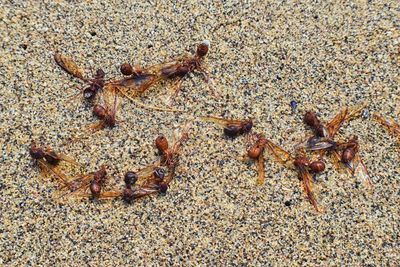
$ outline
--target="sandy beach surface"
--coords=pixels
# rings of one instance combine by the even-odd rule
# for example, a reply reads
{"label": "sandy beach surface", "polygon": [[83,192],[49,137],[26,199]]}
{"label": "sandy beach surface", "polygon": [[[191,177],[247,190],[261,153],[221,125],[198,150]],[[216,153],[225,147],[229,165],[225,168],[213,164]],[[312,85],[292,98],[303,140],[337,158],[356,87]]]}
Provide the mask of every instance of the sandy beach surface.
{"label": "sandy beach surface", "polygon": [[[391,135],[370,118],[375,111],[399,122],[400,108],[399,70],[400,62],[400,3],[396,1],[305,1],[301,4],[282,1],[190,1],[173,4],[168,1],[19,1],[2,1],[0,11],[0,113],[0,161],[0,265],[5,266],[252,266],[350,266],[395,266],[400,264],[400,189],[399,146]],[[363,117],[344,124],[337,137],[344,139],[357,134],[360,142],[360,154],[369,170],[375,187],[372,193],[355,178],[337,171],[327,158],[327,171],[316,177],[315,190],[319,204],[326,212],[316,213],[305,197],[295,171],[282,167],[266,153],[266,180],[263,186],[256,186],[256,165],[238,160],[245,152],[246,138],[227,139],[218,125],[198,120],[200,116],[214,115],[229,118],[254,118],[254,129],[293,154],[295,144],[311,132],[303,125],[302,118],[306,110],[315,110],[323,121],[328,121],[345,106],[353,106],[364,102],[369,103]],[[53,56],[56,51],[69,55],[90,75],[98,68],[104,68],[108,78],[120,78],[119,67],[122,62],[149,66],[180,55],[194,53],[197,44],[206,38],[211,44],[206,63],[219,98],[214,96],[200,75],[192,74],[186,78],[174,106],[186,112],[175,113],[146,110],[123,98],[116,118],[122,122],[117,127],[92,134],[87,131],[89,125],[96,122],[89,107],[80,98],[70,99],[82,82],[65,73],[55,64]],[[32,140],[48,145],[80,162],[89,173],[103,164],[108,165],[111,178],[107,190],[123,188],[123,174],[128,170],[135,170],[157,160],[153,142],[160,133],[172,138],[174,131],[188,123],[190,124],[189,139],[184,145],[176,177],[165,196],[155,195],[128,205],[119,200],[99,201],[54,198],[57,183],[42,175],[27,151]],[[144,94],[140,101],[156,106],[165,106],[171,84],[160,84]],[[293,100],[298,102],[298,110],[293,113],[290,104]]]}

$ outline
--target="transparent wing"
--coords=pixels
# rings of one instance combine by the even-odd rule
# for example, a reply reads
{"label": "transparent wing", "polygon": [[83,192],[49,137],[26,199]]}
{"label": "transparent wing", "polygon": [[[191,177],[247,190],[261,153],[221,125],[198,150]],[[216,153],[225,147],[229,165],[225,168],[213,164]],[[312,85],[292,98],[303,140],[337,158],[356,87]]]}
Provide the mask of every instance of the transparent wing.
{"label": "transparent wing", "polygon": [[56,154],[58,155],[60,159],[73,165],[77,166],[82,167],[82,165],[74,160],[68,156],[64,154],[60,153]]}
{"label": "transparent wing", "polygon": [[157,76],[152,74],[141,74],[143,75],[134,76],[122,79],[123,80],[114,81],[110,83],[108,83],[106,87],[110,87],[115,89],[128,96],[134,98],[139,96],[149,89],[149,88],[160,80],[160,77]]}
{"label": "transparent wing", "polygon": [[368,188],[373,189],[373,183],[371,178],[366,167],[358,153],[357,153],[353,161],[353,172],[354,176],[365,184]]}
{"label": "transparent wing", "polygon": [[367,103],[366,102],[359,105],[353,106],[355,107],[348,108],[348,113],[346,117],[346,121],[350,121],[360,116],[361,116],[363,110],[367,107]]}
{"label": "transparent wing", "polygon": [[266,146],[273,155],[278,162],[283,165],[287,165],[289,164],[291,165],[294,159],[293,158],[289,153],[279,146],[275,144],[267,139],[266,138],[267,141]]}
{"label": "transparent wing", "polygon": [[45,161],[41,159],[37,161],[38,162],[41,168],[45,170],[47,172],[53,175],[57,180],[61,182],[62,185],[64,185],[68,183],[68,180],[66,176],[62,173],[56,170],[54,166],[51,165]]}
{"label": "transparent wing", "polygon": [[313,136],[313,137],[297,145],[296,144],[296,148],[302,148],[309,151],[324,150],[334,147],[337,144],[329,138],[317,138]]}

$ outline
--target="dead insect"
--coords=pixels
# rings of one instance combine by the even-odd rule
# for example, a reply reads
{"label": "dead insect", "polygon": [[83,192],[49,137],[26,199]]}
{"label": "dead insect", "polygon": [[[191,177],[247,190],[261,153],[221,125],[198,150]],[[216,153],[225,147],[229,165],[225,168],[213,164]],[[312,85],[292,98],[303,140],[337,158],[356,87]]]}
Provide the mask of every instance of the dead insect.
{"label": "dead insect", "polygon": [[134,72],[133,68],[129,63],[125,63],[121,65],[120,70],[123,75],[129,76],[133,74]]}
{"label": "dead insect", "polygon": [[256,161],[257,163],[258,175],[257,180],[257,184],[260,185],[264,184],[265,180],[265,159],[263,154],[265,146],[268,141],[263,135],[257,134],[253,134],[253,139],[255,138],[256,140],[253,145],[251,145],[249,149],[247,151],[247,156],[251,159]]}
{"label": "dead insect", "polygon": [[310,171],[318,173],[324,170],[325,166],[323,162],[310,162],[306,156],[304,149],[298,149],[295,157],[294,158],[286,151],[282,148],[275,144],[270,141],[266,142],[266,147],[279,163],[287,167],[293,168],[297,171],[299,179],[306,194],[309,201],[317,212],[322,212],[323,210],[318,206],[317,201],[315,195],[313,191],[313,180]]}
{"label": "dead insect", "polygon": [[185,126],[181,133],[179,138],[177,138],[175,134],[174,140],[171,147],[170,147],[167,139],[163,136],[158,136],[156,139],[155,144],[158,151],[161,156],[160,163],[158,163],[162,166],[166,166],[170,171],[175,169],[177,165],[179,160],[180,150],[182,146],[183,143],[188,140],[188,135],[187,126]]}
{"label": "dead insect", "polygon": [[359,154],[359,145],[357,136],[355,136],[346,142],[338,143],[337,148],[331,152],[334,160],[334,164],[338,167],[342,164],[348,169],[353,176],[360,180],[365,184],[371,189],[373,189],[373,183],[368,171]]}
{"label": "dead insect", "polygon": [[98,179],[93,179],[90,185],[90,193],[86,192],[75,195],[82,198],[92,197],[99,200],[119,198],[121,197],[125,202],[130,203],[139,198],[147,196],[152,194],[159,193],[163,194],[167,191],[168,183],[166,182],[171,174],[165,175],[163,169],[154,165],[150,165],[136,172],[131,171],[127,171],[124,177],[125,184],[125,188],[121,191],[110,191],[102,192],[101,189],[102,187],[100,182],[96,182]]}
{"label": "dead insect", "polygon": [[218,117],[213,116],[209,116],[207,117],[201,117],[202,120],[216,123],[224,127],[224,134],[229,137],[234,138],[240,135],[246,134],[250,133],[253,126],[253,123],[251,119],[245,120],[240,120],[226,119]]}
{"label": "dead insect", "polygon": [[196,53],[190,56],[185,56],[166,62],[148,67],[148,68],[143,69],[139,67],[131,68],[124,64],[124,69],[120,71],[128,74],[133,73],[128,77],[111,83],[110,85],[119,90],[122,94],[130,99],[140,96],[142,94],[158,82],[162,80],[175,80],[173,88],[173,97],[175,97],[178,93],[183,80],[189,73],[197,71],[203,74],[207,83],[210,84],[209,76],[203,65],[204,58],[208,52],[209,46],[209,41],[204,41],[198,45]]}
{"label": "dead insect", "polygon": [[91,79],[87,79],[82,68],[78,67],[78,65],[70,58],[59,53],[55,53],[54,58],[56,62],[63,70],[86,83],[88,85],[85,89],[79,88],[78,89],[83,92],[83,97],[87,100],[93,100],[99,91],[103,90],[106,82],[104,78],[105,78],[105,72],[101,69],[97,69],[95,76]]}
{"label": "dead insect", "polygon": [[73,178],[68,180],[59,190],[60,196],[58,197],[63,197],[72,195],[75,198],[79,198],[84,196],[88,197],[99,198],[101,194],[103,188],[109,178],[107,175],[107,166],[103,165],[96,171],[84,174]]}
{"label": "dead insect", "polygon": [[[116,114],[118,107],[118,95],[116,92],[108,91],[102,95],[102,99],[101,104],[95,104],[93,108],[93,114],[100,120],[99,122],[95,124],[90,126],[90,128],[94,131],[100,130],[106,128],[104,127],[108,127],[112,128],[116,126],[117,122],[116,118]],[[106,99],[106,96],[108,96],[108,99]]]}
{"label": "dead insect", "polygon": [[304,151],[300,150],[299,150],[294,160],[294,165],[298,173],[298,177],[301,182],[303,186],[304,191],[306,194],[309,201],[317,212],[321,212],[322,211],[320,207],[319,207],[314,193],[313,186],[313,180],[311,175],[309,171],[309,162],[305,155]]}
{"label": "dead insect", "polygon": [[[258,174],[257,180],[257,184],[260,185],[264,184],[265,180],[265,161],[264,154],[265,148],[268,148],[271,153],[277,158],[281,159],[284,157],[281,152],[285,152],[284,150],[274,144],[266,138],[261,134],[251,134],[250,139],[253,143],[247,150],[247,156],[248,158],[257,162]],[[287,161],[291,160],[291,158],[286,158],[284,162],[280,162],[285,165]],[[279,156],[275,155],[278,152]]]}
{"label": "dead insect", "polygon": [[304,122],[313,129],[315,134],[309,137],[304,141],[300,142],[296,147],[298,149],[313,150],[311,151],[321,150],[320,158],[321,156],[321,159],[325,151],[330,150],[335,148],[336,144],[333,138],[337,133],[345,121],[349,121],[361,115],[363,109],[365,108],[366,104],[360,104],[362,105],[355,106],[351,108],[345,108],[338,113],[334,118],[325,125],[319,120],[314,112],[307,112],[304,117]]}
{"label": "dead insect", "polygon": [[43,147],[37,146],[33,140],[29,149],[29,153],[32,158],[38,163],[43,170],[49,172],[55,176],[56,178],[60,180],[62,184],[65,184],[67,180],[66,176],[60,172],[56,168],[60,162],[64,161],[73,165],[81,167],[81,165],[72,159],[65,155],[61,153],[56,153],[52,148],[48,147]]}

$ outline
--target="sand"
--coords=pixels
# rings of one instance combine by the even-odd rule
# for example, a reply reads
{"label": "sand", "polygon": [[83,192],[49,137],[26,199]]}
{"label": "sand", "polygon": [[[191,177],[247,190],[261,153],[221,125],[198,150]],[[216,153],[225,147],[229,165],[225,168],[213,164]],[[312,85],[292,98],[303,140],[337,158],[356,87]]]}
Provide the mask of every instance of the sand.
{"label": "sand", "polygon": [[[323,121],[327,121],[344,107],[367,102],[369,115],[375,112],[399,120],[400,108],[399,71],[400,5],[398,1],[313,2],[306,1],[302,4],[255,1],[246,3],[232,1],[170,4],[151,1],[138,3],[93,1],[70,3],[62,1],[2,1],[0,28],[2,47],[0,51],[0,139],[2,151],[0,170],[0,265],[65,266],[158,265],[209,266],[246,265],[394,266],[400,264],[399,225],[400,176],[399,161],[400,151],[395,139],[368,117],[357,119],[345,125],[340,132],[340,138],[359,136],[362,157],[372,176],[376,189],[371,193],[356,179],[339,172],[327,160],[327,171],[318,177],[315,186],[319,203],[326,211],[322,214],[315,213],[303,194],[295,172],[279,165],[266,154],[266,182],[264,186],[256,186],[256,165],[237,160],[245,151],[246,140],[242,137],[232,140],[224,138],[220,127],[196,119],[203,115],[255,119],[254,129],[291,152],[295,144],[308,133],[302,122],[304,112],[311,109],[317,111]],[[119,77],[118,68],[123,61],[148,66],[179,55],[193,52],[197,44],[206,38],[211,41],[207,62],[215,87],[222,97],[215,98],[199,75],[190,75],[184,82],[174,107],[187,111],[181,114],[145,110],[124,99],[117,117],[123,122],[116,128],[92,134],[87,133],[87,127],[96,121],[90,109],[78,98],[70,102],[69,96],[75,94],[81,83],[56,66],[52,55],[57,51],[70,55],[90,74],[101,66],[110,77]],[[47,144],[84,164],[87,171],[93,171],[101,164],[109,165],[112,178],[109,188],[123,188],[123,172],[136,169],[157,160],[152,141],[161,133],[169,137],[189,120],[191,125],[190,138],[183,148],[178,174],[166,196],[153,196],[128,206],[119,200],[98,202],[86,200],[54,200],[56,184],[41,174],[27,152],[31,140]],[[168,85],[164,84],[148,92],[140,101],[162,107],[169,94]],[[298,112],[292,113],[289,103],[293,100],[298,102]],[[70,143],[69,138],[78,136],[80,142]]]}

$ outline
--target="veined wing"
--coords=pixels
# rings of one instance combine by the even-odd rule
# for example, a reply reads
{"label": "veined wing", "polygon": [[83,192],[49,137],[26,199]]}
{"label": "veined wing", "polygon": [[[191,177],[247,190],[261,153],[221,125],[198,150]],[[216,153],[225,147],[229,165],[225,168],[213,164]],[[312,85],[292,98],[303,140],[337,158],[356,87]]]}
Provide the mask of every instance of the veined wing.
{"label": "veined wing", "polygon": [[283,165],[287,165],[289,164],[291,165],[293,163],[294,159],[289,153],[279,146],[275,144],[267,139],[266,138],[267,144],[266,142],[266,146],[273,155],[278,162]]}
{"label": "veined wing", "polygon": [[297,145],[296,144],[296,148],[302,148],[309,151],[325,150],[329,148],[332,148],[336,146],[336,143],[329,138],[321,138],[313,136],[306,141],[303,142]]}
{"label": "veined wing", "polygon": [[366,102],[359,105],[349,108],[348,109],[348,113],[346,119],[346,121],[350,121],[358,117],[362,114],[362,111],[366,108],[367,104]]}
{"label": "veined wing", "polygon": [[394,122],[395,121],[390,122],[390,121],[377,114],[374,114],[373,116],[376,121],[380,123],[380,124],[386,128],[391,132],[399,137],[400,137],[400,125]]}
{"label": "veined wing", "polygon": [[160,80],[160,78],[155,75],[151,74],[141,74],[141,75],[129,77],[124,79],[108,83],[106,87],[111,87],[131,97],[136,97],[142,94],[154,84]]}
{"label": "veined wing", "polygon": [[299,170],[299,177],[302,183],[304,191],[305,192],[310,203],[314,207],[317,212],[318,212],[322,211],[319,209],[317,201],[315,195],[313,191],[313,186],[312,177],[310,173],[304,168],[303,168]]}
{"label": "veined wing", "polygon": [[55,168],[45,161],[41,159],[39,160],[38,161],[39,165],[48,172],[52,174],[55,178],[61,181],[63,185],[67,184],[68,180],[66,176],[60,172],[55,169]]}
{"label": "veined wing", "polygon": [[368,188],[373,189],[373,183],[371,178],[366,167],[358,153],[357,153],[353,161],[353,173],[355,177],[363,182]]}
{"label": "veined wing", "polygon": [[201,119],[202,120],[204,121],[216,123],[223,126],[233,125],[237,126],[241,126],[244,121],[245,120],[238,120],[230,119],[226,119],[214,116],[202,116]]}
{"label": "veined wing", "polygon": [[[101,200],[116,198],[122,196],[122,192],[116,191],[109,191],[105,192],[101,192],[99,197],[96,197],[96,199]],[[89,198],[93,197],[91,193],[79,193],[74,195],[74,198]]]}
{"label": "veined wing", "polygon": [[326,126],[327,131],[330,138],[333,138],[334,136],[339,130],[343,123],[346,119],[348,115],[348,108],[345,108],[336,115]]}

